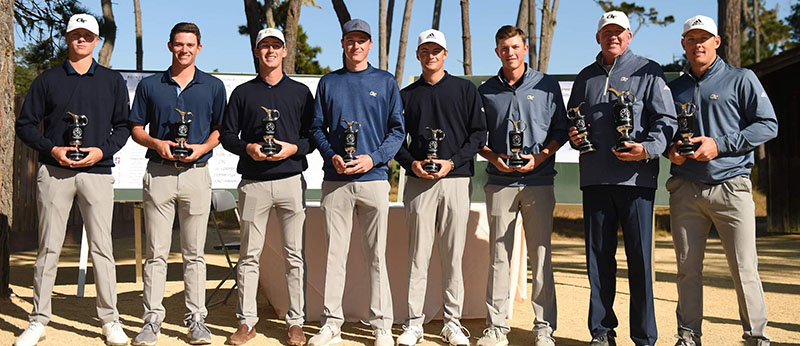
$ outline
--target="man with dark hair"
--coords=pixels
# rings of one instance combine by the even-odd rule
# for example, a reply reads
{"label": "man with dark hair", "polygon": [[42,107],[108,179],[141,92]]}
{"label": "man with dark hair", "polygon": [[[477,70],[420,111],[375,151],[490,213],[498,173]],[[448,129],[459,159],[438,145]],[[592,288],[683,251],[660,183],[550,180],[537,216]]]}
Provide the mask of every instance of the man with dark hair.
{"label": "man with dark hair", "polygon": [[[114,154],[125,145],[130,133],[128,127],[129,100],[125,81],[119,73],[98,65],[91,55],[99,42],[99,27],[95,18],[87,14],[76,14],[69,19],[65,36],[68,52],[68,59],[63,65],[43,72],[32,83],[16,124],[17,135],[27,145],[39,152],[39,166],[37,178],[37,202],[39,214],[39,247],[34,267],[33,308],[29,316],[30,324],[15,342],[15,346],[33,346],[45,337],[45,327],[51,319],[51,296],[56,277],[59,256],[62,248],[71,207],[76,197],[84,221],[95,275],[97,295],[96,306],[98,317],[103,325],[102,332],[108,345],[125,345],[129,342],[119,322],[116,289],[116,270],[112,246],[113,185],[114,179],[111,174]],[[38,128],[43,125],[43,134]]]}
{"label": "man with dark hair", "polygon": [[[449,345],[469,345],[468,333],[460,323],[464,294],[462,271],[462,257],[467,235],[471,189],[471,178],[474,174],[474,156],[485,144],[486,126],[480,96],[474,84],[470,81],[452,76],[444,70],[444,62],[448,54],[444,33],[430,28],[419,35],[416,55],[422,66],[422,77],[401,91],[405,123],[411,141],[405,141],[395,158],[406,170],[408,177],[405,188],[404,200],[409,237],[408,317],[403,334],[397,340],[398,345],[415,345],[423,340],[424,305],[429,263],[434,242],[438,239],[441,260],[443,288],[442,294],[444,323],[441,334]],[[431,156],[433,148],[437,157]]]}
{"label": "man with dark hair", "polygon": [[[556,328],[556,296],[551,260],[552,217],[555,204],[554,188],[555,164],[555,153],[568,139],[564,103],[559,84],[555,78],[529,68],[524,61],[529,49],[524,31],[506,24],[497,31],[495,52],[502,64],[497,76],[489,79],[479,87],[486,112],[488,132],[488,145],[483,147],[480,154],[488,160],[487,172],[488,178],[485,187],[487,214],[490,231],[490,264],[486,298],[488,327],[478,342],[478,346],[501,346],[509,344],[505,335],[511,330],[507,320],[510,276],[509,264],[513,251],[517,219],[521,214],[533,278],[531,301],[535,315],[533,323],[534,346],[554,345],[553,333]],[[522,140],[519,144],[521,162],[509,158],[513,152],[508,131],[522,131]]]}
{"label": "man with dark hair", "polygon": [[344,23],[341,43],[344,53],[344,67],[321,78],[316,92],[315,111],[311,131],[313,138],[324,160],[321,208],[324,228],[327,236],[327,248],[322,329],[308,341],[310,346],[324,346],[341,342],[341,327],[344,322],[342,299],[345,285],[347,257],[352,227],[353,211],[357,214],[362,233],[362,242],[368,267],[370,294],[369,320],[375,337],[375,346],[394,346],[391,332],[393,317],[392,302],[385,256],[388,221],[388,195],[390,188],[387,163],[396,154],[405,136],[402,112],[402,100],[394,77],[389,73],[372,67],[368,62],[368,54],[372,44],[369,25],[361,19],[354,19]]}
{"label": "man with dark hair", "polygon": [[[622,227],[629,274],[630,296],[630,323],[631,337],[636,345],[652,345],[656,343],[657,333],[653,297],[652,243],[653,207],[659,167],[658,159],[675,133],[676,121],[672,98],[660,66],[655,62],[636,55],[627,47],[633,38],[627,16],[619,10],[603,13],[598,23],[596,39],[601,48],[595,62],[583,69],[575,80],[569,102],[568,108],[580,107],[586,117],[592,142],[596,148],[596,152],[580,155],[580,175],[583,204],[587,268],[591,292],[588,324],[592,337],[591,346],[615,345],[615,330],[619,322],[613,310],[616,287],[616,270],[617,230]],[[584,140],[572,126],[569,134],[572,145],[577,148]],[[620,124],[630,132],[627,140],[619,132]]]}
{"label": "man with dark hair", "polygon": [[702,275],[705,247],[711,226],[715,227],[725,251],[738,300],[743,337],[750,346],[768,346],[771,342],[766,334],[767,314],[763,290],[758,272],[758,260],[755,237],[755,211],[749,174],[754,163],[754,148],[777,136],[778,126],[776,115],[764,88],[752,71],[731,66],[717,56],[716,49],[722,44],[715,22],[710,17],[699,15],[688,19],[684,24],[681,42],[689,63],[686,67],[683,75],[669,84],[675,101],[683,105],[691,103],[697,107],[692,118],[693,136],[683,156],[678,149],[684,144],[681,139],[671,146],[668,153],[672,177],[665,183],[670,195],[670,217],[678,270],[677,274],[678,302],[676,311],[678,326],[678,346],[699,346],[703,316],[703,290]]}
{"label": "man with dark hair", "polygon": [[[149,160],[143,181],[143,195],[147,240],[146,259],[144,269],[144,325],[140,333],[133,340],[134,345],[155,345],[166,310],[162,304],[167,274],[167,260],[170,250],[174,217],[177,208],[179,221],[185,290],[184,299],[189,312],[185,314],[184,324],[188,327],[188,337],[191,344],[207,344],[211,342],[210,330],[203,324],[206,317],[205,296],[206,267],[204,257],[204,250],[211,195],[211,180],[207,164],[213,149],[218,144],[226,98],[225,88],[220,80],[195,68],[195,60],[202,47],[197,26],[190,23],[179,23],[172,30],[168,47],[172,53],[172,64],[167,70],[143,79],[138,85],[130,118],[133,140],[148,148],[146,156]],[[149,133],[144,127],[149,124]]]}
{"label": "man with dark hair", "polygon": [[[309,142],[309,130],[313,115],[314,99],[308,87],[287,77],[283,72],[282,60],[287,54],[283,33],[272,27],[258,32],[254,54],[259,59],[259,76],[237,87],[231,95],[224,118],[224,128],[220,139],[224,148],[240,157],[237,170],[243,176],[238,188],[241,214],[241,245],[238,272],[239,303],[237,309],[239,328],[229,338],[229,344],[242,345],[256,335],[255,326],[258,321],[256,299],[259,282],[259,268],[270,211],[274,207],[282,235],[289,300],[289,309],[285,317],[288,327],[288,345],[304,345],[306,340],[302,330],[305,316],[304,301],[304,256],[303,252],[305,209],[305,183],[302,173],[308,166],[305,156],[313,149]],[[264,139],[267,134],[263,119],[274,116],[278,118],[274,123],[274,143],[281,149],[263,151]]]}

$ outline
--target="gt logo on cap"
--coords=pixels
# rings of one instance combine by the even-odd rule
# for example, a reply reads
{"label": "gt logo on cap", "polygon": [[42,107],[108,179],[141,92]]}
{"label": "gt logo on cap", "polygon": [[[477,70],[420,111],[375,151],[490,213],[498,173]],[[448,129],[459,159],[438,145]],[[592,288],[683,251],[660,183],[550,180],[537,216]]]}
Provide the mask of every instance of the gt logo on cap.
{"label": "gt logo on cap", "polygon": [[82,23],[86,23],[86,20],[82,18],[76,18],[76,21]]}

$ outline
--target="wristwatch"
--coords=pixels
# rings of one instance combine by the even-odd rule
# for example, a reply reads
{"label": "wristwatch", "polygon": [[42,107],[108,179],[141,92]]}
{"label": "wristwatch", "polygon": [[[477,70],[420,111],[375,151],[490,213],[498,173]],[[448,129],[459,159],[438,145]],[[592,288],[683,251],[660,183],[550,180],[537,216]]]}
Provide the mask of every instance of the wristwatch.
{"label": "wristwatch", "polygon": [[448,159],[448,161],[451,165],[451,170],[454,170],[456,166],[454,161],[452,159]]}

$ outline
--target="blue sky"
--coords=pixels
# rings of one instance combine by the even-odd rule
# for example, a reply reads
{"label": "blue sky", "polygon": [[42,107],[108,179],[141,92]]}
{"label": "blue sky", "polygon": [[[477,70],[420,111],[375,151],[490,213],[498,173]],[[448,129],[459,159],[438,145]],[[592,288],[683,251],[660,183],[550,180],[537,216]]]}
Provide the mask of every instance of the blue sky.
{"label": "blue sky", "polygon": [[[182,21],[195,22],[201,28],[203,49],[196,63],[202,70],[238,73],[252,73],[253,69],[248,37],[238,34],[238,26],[245,23],[243,1],[178,0],[162,1],[141,1],[143,24],[144,68],[148,70],[164,70],[171,61],[166,45],[170,28],[176,23]],[[594,38],[597,20],[603,11],[592,0],[562,0],[559,7],[548,73],[573,74],[592,61],[599,49]],[[646,7],[655,7],[663,15],[672,14],[677,21],[666,27],[648,26],[641,29],[630,46],[634,52],[662,63],[670,62],[682,53],[679,42],[683,20],[696,14],[703,14],[716,19],[717,2],[712,0],[641,1],[635,2]],[[499,61],[494,53],[494,32],[502,25],[515,23],[519,1],[505,0],[472,0],[470,8],[472,44],[473,74],[495,74],[499,66]],[[309,36],[309,43],[323,48],[318,58],[321,63],[335,69],[341,66],[340,28],[330,1],[316,0],[323,8],[302,7],[300,22]],[[114,1],[114,13],[118,29],[111,65],[118,69],[135,69],[135,57],[134,16],[131,1]],[[463,74],[459,1],[443,1],[440,28],[448,39],[449,56],[444,67],[453,74]],[[420,74],[420,67],[414,56],[417,34],[431,26],[433,0],[416,0],[414,4],[409,32],[404,74],[404,85],[410,76]],[[370,54],[370,63],[378,65],[377,35],[378,27],[378,5],[376,0],[345,0],[352,17],[365,19],[371,24],[376,42]],[[389,71],[394,73],[402,17],[405,1],[396,0],[390,49]],[[779,5],[779,17],[785,17],[793,0],[766,0],[768,9]],[[83,4],[96,14],[101,14],[100,0],[83,0]],[[18,38],[16,42],[18,46],[24,43]]]}

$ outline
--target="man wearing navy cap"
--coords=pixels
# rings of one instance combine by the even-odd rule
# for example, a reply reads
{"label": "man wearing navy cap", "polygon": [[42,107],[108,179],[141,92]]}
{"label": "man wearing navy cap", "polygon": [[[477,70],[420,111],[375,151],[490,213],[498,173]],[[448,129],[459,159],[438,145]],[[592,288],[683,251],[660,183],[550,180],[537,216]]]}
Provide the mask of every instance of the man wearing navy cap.
{"label": "man wearing navy cap", "polygon": [[[344,53],[344,67],[321,78],[318,85],[311,133],[324,161],[323,165],[324,175],[321,204],[327,241],[324,304],[321,330],[308,341],[311,346],[323,346],[341,342],[341,327],[344,321],[342,299],[345,283],[347,259],[354,211],[358,216],[368,268],[370,287],[369,322],[372,327],[376,346],[392,346],[394,342],[391,333],[393,317],[392,302],[385,256],[388,215],[388,163],[395,155],[405,137],[401,99],[395,79],[390,73],[372,67],[367,60],[372,43],[369,24],[359,19],[354,19],[343,24],[342,46]],[[351,126],[358,131],[354,159],[344,162],[345,131]]]}
{"label": "man wearing navy cap", "polygon": [[[195,65],[196,55],[202,50],[199,27],[192,23],[178,23],[171,29],[168,47],[172,54],[172,64],[167,70],[143,79],[138,85],[130,118],[133,140],[148,148],[146,156],[149,160],[143,182],[143,194],[147,240],[146,260],[144,268],[144,325],[140,333],[133,340],[134,345],[155,345],[166,310],[162,304],[167,274],[167,261],[170,251],[174,216],[177,209],[180,226],[181,251],[183,259],[184,299],[189,312],[185,314],[184,323],[188,328],[188,337],[191,344],[207,344],[211,342],[210,330],[203,324],[207,313],[205,305],[206,264],[203,258],[211,196],[211,180],[207,164],[213,149],[218,144],[226,98],[224,86],[220,80],[197,69]],[[185,147],[191,150],[188,156],[177,156],[178,134],[186,135]],[[179,123],[190,120],[188,132],[182,132]],[[149,124],[149,132],[143,128]]]}
{"label": "man wearing navy cap", "polygon": [[[47,70],[37,77],[31,86],[16,123],[17,134],[24,143],[37,151],[40,164],[37,177],[37,202],[39,214],[39,247],[34,268],[33,309],[29,315],[30,324],[14,343],[18,346],[32,346],[45,337],[45,327],[51,319],[51,296],[56,276],[59,256],[65,237],[66,225],[73,202],[76,197],[84,221],[95,275],[97,295],[96,306],[106,343],[110,345],[125,345],[129,342],[119,322],[116,291],[116,269],[113,255],[111,231],[113,208],[113,155],[124,146],[130,134],[127,121],[129,106],[127,87],[120,74],[97,64],[91,55],[100,40],[98,23],[92,15],[76,14],[69,19],[65,36],[68,50],[68,60],[61,66]],[[82,139],[81,151],[87,155],[78,161],[67,157],[68,152],[77,150],[70,142],[78,133]],[[79,129],[69,124],[79,121],[85,125]],[[43,125],[43,134],[38,128]]]}

